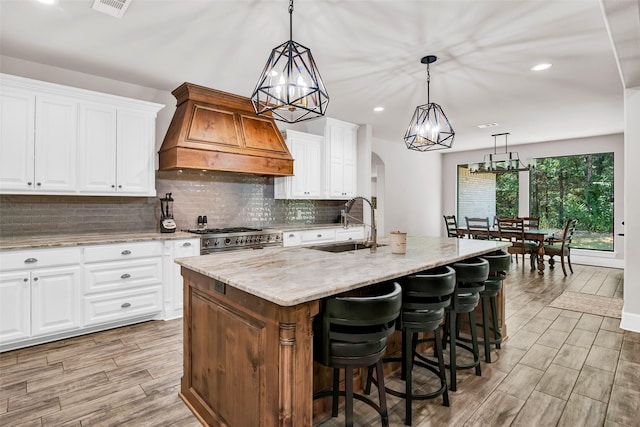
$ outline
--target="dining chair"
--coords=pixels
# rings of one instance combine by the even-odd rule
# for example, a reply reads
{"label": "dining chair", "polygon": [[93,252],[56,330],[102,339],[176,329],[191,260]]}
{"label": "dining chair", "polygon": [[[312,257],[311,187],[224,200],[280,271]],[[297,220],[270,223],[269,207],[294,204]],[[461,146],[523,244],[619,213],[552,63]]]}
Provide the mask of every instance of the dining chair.
{"label": "dining chair", "polygon": [[453,237],[457,238],[464,237],[464,234],[459,233],[456,217],[455,215],[443,215],[443,217],[447,231],[447,237]]}
{"label": "dining chair", "polygon": [[490,225],[488,217],[483,218],[479,217],[465,217],[466,222],[469,233],[470,238],[478,239],[483,240],[491,240],[490,231]]}
{"label": "dining chair", "polygon": [[526,229],[530,228],[537,229],[539,228],[540,221],[540,217],[518,217],[523,220],[524,224],[524,228]]}
{"label": "dining chair", "polygon": [[555,260],[552,258],[559,255],[564,276],[567,276],[564,259],[566,257],[571,272],[573,275],[573,270],[571,265],[570,256],[571,243],[577,222],[577,219],[569,219],[565,225],[563,233],[562,239],[558,239],[552,237],[547,240],[550,243],[544,246],[545,255],[549,255],[549,265],[550,269],[554,269]]}
{"label": "dining chair", "polygon": [[531,271],[535,270],[535,261],[536,257],[532,254],[537,251],[538,245],[525,240],[524,225],[523,219],[519,218],[498,218],[498,227],[500,240],[509,241],[513,244],[507,248],[509,254],[516,254],[516,263],[518,259],[518,254],[522,254],[523,258],[522,268],[524,273],[524,254],[530,254]]}

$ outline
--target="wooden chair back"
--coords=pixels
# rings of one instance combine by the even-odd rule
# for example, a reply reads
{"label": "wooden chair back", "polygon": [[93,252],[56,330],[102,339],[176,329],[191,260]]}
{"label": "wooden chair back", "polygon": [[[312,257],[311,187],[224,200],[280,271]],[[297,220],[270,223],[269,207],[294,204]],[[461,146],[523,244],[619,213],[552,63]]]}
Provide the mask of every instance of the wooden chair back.
{"label": "wooden chair back", "polygon": [[458,232],[458,227],[455,215],[443,215],[443,217],[447,231],[447,237],[461,237],[459,231]]}
{"label": "wooden chair back", "polygon": [[570,247],[577,223],[577,219],[569,219],[566,224],[563,232],[562,245],[562,252],[564,253],[566,247],[567,251]]}
{"label": "wooden chair back", "polygon": [[540,224],[540,217],[521,217],[522,221],[523,219],[525,229],[538,229]]}
{"label": "wooden chair back", "polygon": [[490,233],[490,225],[488,216],[484,218],[476,217],[471,218],[469,217],[465,217],[467,228],[470,232],[470,237],[477,239],[488,240],[491,238]]}

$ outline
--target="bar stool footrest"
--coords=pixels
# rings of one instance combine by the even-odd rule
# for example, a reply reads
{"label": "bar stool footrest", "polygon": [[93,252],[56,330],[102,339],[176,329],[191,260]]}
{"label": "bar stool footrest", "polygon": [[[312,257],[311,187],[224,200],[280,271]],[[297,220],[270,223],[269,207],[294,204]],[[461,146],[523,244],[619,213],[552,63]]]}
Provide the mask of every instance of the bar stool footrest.
{"label": "bar stool footrest", "polygon": [[[381,418],[383,426],[389,426],[388,411],[386,410],[382,413],[380,406],[370,399],[363,395],[358,393],[353,393],[353,398],[361,401],[365,403],[377,411]],[[313,394],[313,400],[315,400],[326,397],[333,397],[334,395],[332,390],[328,390],[320,392]],[[346,392],[342,390],[338,392],[338,396],[346,397]],[[377,387],[377,379],[375,383]]]}

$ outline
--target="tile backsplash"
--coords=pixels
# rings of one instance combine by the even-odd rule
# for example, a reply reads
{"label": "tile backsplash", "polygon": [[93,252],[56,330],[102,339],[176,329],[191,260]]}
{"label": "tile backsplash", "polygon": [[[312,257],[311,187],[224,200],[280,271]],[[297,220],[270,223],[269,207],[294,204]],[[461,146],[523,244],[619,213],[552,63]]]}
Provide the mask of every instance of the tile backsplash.
{"label": "tile backsplash", "polygon": [[[146,232],[157,231],[160,215],[160,198],[170,191],[174,200],[173,213],[178,229],[194,228],[198,215],[207,215],[209,227],[249,226],[258,228],[284,224],[321,224],[337,222],[345,201],[337,200],[274,200],[273,177],[225,172],[175,171],[157,171],[156,176],[157,197],[115,197],[28,195],[0,195],[0,235],[7,237],[14,236],[48,234],[129,232]],[[358,215],[358,206],[352,213]]]}

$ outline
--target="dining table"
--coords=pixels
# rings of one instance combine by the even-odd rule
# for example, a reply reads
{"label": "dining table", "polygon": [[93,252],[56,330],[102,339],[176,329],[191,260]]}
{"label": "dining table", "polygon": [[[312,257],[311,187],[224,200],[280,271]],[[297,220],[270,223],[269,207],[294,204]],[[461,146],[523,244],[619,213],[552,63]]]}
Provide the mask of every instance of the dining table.
{"label": "dining table", "polygon": [[[545,241],[555,236],[557,230],[549,229],[527,228],[524,231],[524,239],[530,241],[537,242],[536,254],[537,262],[537,273],[543,276],[545,267],[544,262],[544,257],[545,253],[544,248]],[[519,233],[500,232],[497,227],[489,227],[489,234],[490,238],[495,240],[504,239],[521,238]],[[464,235],[470,238],[486,237],[487,232],[486,230],[470,229],[463,227],[459,227],[458,230],[459,235]]]}

